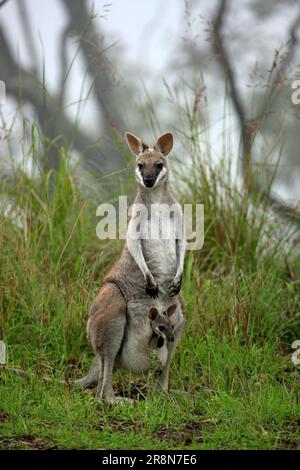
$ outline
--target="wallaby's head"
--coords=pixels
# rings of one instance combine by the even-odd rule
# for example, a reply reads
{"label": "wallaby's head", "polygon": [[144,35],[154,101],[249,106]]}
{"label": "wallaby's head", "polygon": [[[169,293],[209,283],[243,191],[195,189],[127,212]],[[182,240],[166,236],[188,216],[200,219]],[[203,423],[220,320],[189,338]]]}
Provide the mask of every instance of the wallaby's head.
{"label": "wallaby's head", "polygon": [[168,172],[167,157],[173,146],[173,137],[171,133],[166,133],[159,137],[154,147],[152,149],[142,141],[143,140],[128,132],[124,135],[126,135],[127,142],[132,152],[136,157],[136,168],[135,172],[137,181],[140,185],[148,189],[153,188],[167,181],[168,177]]}
{"label": "wallaby's head", "polygon": [[168,341],[173,342],[174,341],[173,330],[173,326],[170,317],[175,313],[177,305],[173,304],[165,311],[161,315],[155,307],[153,307],[150,309],[148,314],[153,331],[162,339],[162,341],[158,341],[157,346],[160,347],[164,344],[164,338]]}

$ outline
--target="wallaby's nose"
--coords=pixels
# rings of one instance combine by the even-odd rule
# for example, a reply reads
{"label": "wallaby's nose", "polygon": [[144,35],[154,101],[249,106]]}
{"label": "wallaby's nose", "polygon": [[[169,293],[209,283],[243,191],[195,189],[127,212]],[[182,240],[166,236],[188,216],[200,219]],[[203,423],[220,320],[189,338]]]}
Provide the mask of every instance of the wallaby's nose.
{"label": "wallaby's nose", "polygon": [[151,176],[147,176],[143,178],[144,183],[146,187],[152,187],[154,185],[155,181],[155,177]]}

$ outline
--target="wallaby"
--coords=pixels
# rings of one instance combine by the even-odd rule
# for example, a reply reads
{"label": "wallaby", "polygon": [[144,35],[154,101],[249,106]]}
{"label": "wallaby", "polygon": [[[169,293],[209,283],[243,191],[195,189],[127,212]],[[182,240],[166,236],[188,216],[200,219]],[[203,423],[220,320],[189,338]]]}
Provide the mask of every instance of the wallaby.
{"label": "wallaby", "polygon": [[177,305],[173,304],[165,311],[161,315],[155,307],[150,309],[148,315],[153,332],[153,335],[150,341],[151,345],[155,344],[159,348],[163,347],[166,342],[173,342],[174,340],[173,331],[174,327],[170,318],[176,310]]}
{"label": "wallaby", "polygon": [[[133,207],[131,219],[128,228],[126,244],[120,257],[111,268],[92,304],[87,325],[88,337],[96,356],[89,374],[75,383],[83,387],[97,386],[96,395],[112,403],[127,400],[122,397],[115,397],[112,385],[112,374],[119,366],[137,373],[149,370],[151,363],[149,342],[153,336],[153,332],[148,315],[149,310],[154,307],[159,311],[165,311],[170,304],[170,296],[176,308],[172,316],[174,341],[167,344],[167,358],[159,379],[162,390],[167,392],[170,365],[171,359],[182,334],[184,322],[183,301],[180,292],[184,264],[185,246],[181,207],[170,192],[168,181],[169,174],[167,156],[173,147],[173,137],[170,132],[160,136],[154,147],[150,148],[142,140],[130,133],[126,133],[127,142],[136,159],[135,173],[138,186],[138,191]],[[161,236],[166,227],[169,231],[168,236]]]}
{"label": "wallaby", "polygon": [[174,338],[173,334],[174,326],[172,322],[172,315],[176,312],[177,305],[173,304],[165,311],[161,313],[154,307],[150,308],[148,315],[153,332],[152,338],[150,340],[149,345],[150,351],[155,350],[157,359],[158,359],[160,365],[160,369],[164,368],[167,362],[168,358],[168,342],[174,342]]}

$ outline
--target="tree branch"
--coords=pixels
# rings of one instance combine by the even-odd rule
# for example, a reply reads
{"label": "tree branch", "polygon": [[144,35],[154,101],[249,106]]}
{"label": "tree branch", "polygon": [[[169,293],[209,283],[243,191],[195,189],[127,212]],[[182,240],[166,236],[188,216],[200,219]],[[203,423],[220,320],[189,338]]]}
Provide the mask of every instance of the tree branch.
{"label": "tree branch", "polygon": [[1,1],[0,2],[0,8],[6,4],[8,0],[3,0]]}
{"label": "tree branch", "polygon": [[36,76],[17,65],[12,56],[8,43],[4,34],[0,26],[0,60],[1,78],[5,81],[6,85],[7,93],[19,102],[24,100],[31,104],[36,111],[39,123],[43,133],[46,138],[46,146],[45,153],[47,161],[45,162],[46,168],[52,168],[58,170],[59,166],[59,148],[66,144],[79,151],[83,158],[83,162],[88,171],[94,174],[110,173],[116,169],[116,164],[119,164],[118,169],[125,166],[119,154],[119,161],[112,162],[98,149],[98,142],[91,142],[92,139],[77,127],[61,110],[61,104],[58,97],[48,94]]}
{"label": "tree branch", "polygon": [[[111,74],[111,67],[108,60],[104,54],[102,40],[94,26],[94,20],[93,13],[90,13],[87,8],[87,2],[82,0],[61,0],[69,14],[71,28],[79,39],[82,54],[88,71],[94,82],[94,90],[99,109],[104,113],[105,119],[105,130],[104,128],[105,137],[112,141],[123,133],[125,129],[123,120],[115,97],[116,91]],[[115,166],[120,168],[120,156],[111,143],[107,145],[106,150],[108,157],[112,162],[116,160],[119,164]]]}
{"label": "tree branch", "polygon": [[221,34],[227,7],[227,0],[221,0],[219,6],[214,23],[214,47],[218,60],[222,67],[229,84],[231,97],[241,129],[242,147],[243,145],[242,158],[242,168],[246,185],[248,185],[248,178],[249,168],[251,164],[251,153],[252,141],[251,134],[247,126],[246,117],[246,113],[243,105],[242,98],[239,93],[235,78],[235,74],[232,66]]}
{"label": "tree branch", "polygon": [[[246,120],[246,112],[237,85],[234,70],[231,62],[221,34],[222,28],[224,23],[228,5],[227,0],[220,0],[219,6],[214,21],[214,48],[219,62],[229,83],[232,102],[241,128],[242,152],[241,158],[242,160],[242,168],[244,179],[244,186],[246,194],[250,194],[263,200],[277,213],[286,220],[300,225],[300,214],[298,210],[289,206],[271,192],[271,190],[266,190],[260,182],[258,177],[252,173],[251,157],[252,155],[252,145],[257,127],[257,123],[253,126],[253,120]],[[291,29],[291,45],[289,58],[292,57],[297,42],[295,33],[300,21],[299,17],[294,23]],[[281,75],[288,63],[286,60],[285,64],[278,73]]]}
{"label": "tree branch", "polygon": [[30,26],[30,21],[27,6],[25,1],[20,1],[15,3],[18,9],[20,19],[23,29],[24,39],[27,44],[27,48],[32,61],[33,67],[34,72],[38,75],[38,64],[39,64],[37,51],[35,45],[31,27]]}
{"label": "tree branch", "polygon": [[66,86],[66,82],[68,77],[68,68],[67,45],[69,37],[69,36],[72,30],[70,25],[72,24],[68,23],[63,32],[61,37],[60,44],[60,78],[59,82],[60,96],[60,101],[63,105]]}

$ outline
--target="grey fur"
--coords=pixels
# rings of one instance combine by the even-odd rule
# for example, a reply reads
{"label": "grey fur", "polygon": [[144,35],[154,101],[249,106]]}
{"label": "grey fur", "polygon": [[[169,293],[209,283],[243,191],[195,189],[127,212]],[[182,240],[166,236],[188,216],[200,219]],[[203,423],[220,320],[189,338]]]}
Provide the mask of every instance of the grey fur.
{"label": "grey fur", "polygon": [[[126,307],[126,316],[120,299],[121,311],[109,313],[109,304],[104,310],[108,298],[102,300],[103,295],[101,289],[92,306],[87,327],[89,339],[96,355],[94,362],[88,375],[75,383],[86,388],[96,384],[98,396],[114,403],[122,399],[114,396],[112,385],[112,371],[120,367],[139,373],[146,371],[151,367],[150,353],[157,346],[151,341],[153,330],[148,315],[149,310],[154,307],[160,312],[166,311],[171,304],[176,304],[176,309],[170,320],[174,341],[166,341],[163,348],[166,354],[161,360],[163,369],[159,380],[162,390],[167,391],[171,359],[182,334],[184,322],[183,301],[179,294],[184,260],[185,242],[178,234],[174,216],[170,224],[173,236],[169,239],[146,239],[142,237],[149,228],[156,228],[157,218],[163,207],[174,208],[181,222],[182,214],[180,206],[169,190],[167,165],[164,156],[145,145],[134,141],[137,151],[142,148],[146,149],[137,159],[163,159],[165,169],[157,178],[152,188],[144,188],[142,176],[136,173],[139,186],[128,231],[127,241],[120,257],[104,280],[104,286],[110,284],[112,291],[112,301],[120,293]],[[140,236],[134,236],[133,224],[138,214],[138,204],[143,204],[148,210],[148,216],[141,225]],[[166,134],[159,139],[161,148],[169,138]],[[151,204],[156,204],[157,212],[151,212]],[[159,234],[165,222],[164,219],[158,228]]]}
{"label": "grey fur", "polygon": [[153,335],[149,343],[158,348],[162,347],[168,342],[173,342],[174,340],[173,331],[174,327],[170,318],[174,312],[174,307],[176,311],[176,305],[172,305],[168,310],[161,313],[155,308],[151,308],[148,314],[153,332]]}

